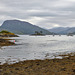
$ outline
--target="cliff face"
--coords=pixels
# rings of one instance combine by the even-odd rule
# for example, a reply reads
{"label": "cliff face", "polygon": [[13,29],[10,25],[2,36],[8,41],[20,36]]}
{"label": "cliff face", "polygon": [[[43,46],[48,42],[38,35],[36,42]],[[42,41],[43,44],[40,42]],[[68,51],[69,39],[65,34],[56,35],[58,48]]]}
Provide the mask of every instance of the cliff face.
{"label": "cliff face", "polygon": [[52,33],[44,29],[37,26],[31,24],[27,22],[16,20],[8,20],[4,21],[4,22],[0,28],[0,30],[6,30],[12,32],[16,34],[34,34],[36,30],[37,31],[39,32],[42,31],[43,33],[44,34],[48,34],[46,35],[51,34],[52,34]]}

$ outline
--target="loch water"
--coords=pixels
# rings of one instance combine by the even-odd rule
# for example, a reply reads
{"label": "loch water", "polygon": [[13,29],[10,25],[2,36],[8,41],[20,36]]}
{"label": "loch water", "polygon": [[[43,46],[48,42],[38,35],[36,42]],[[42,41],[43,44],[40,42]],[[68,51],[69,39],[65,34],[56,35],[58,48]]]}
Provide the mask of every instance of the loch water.
{"label": "loch water", "polygon": [[63,57],[57,55],[71,53],[71,52],[75,52],[75,36],[68,36],[64,35],[60,36],[58,35],[54,36],[50,35],[42,36],[35,36],[23,35],[19,35],[19,37],[13,37],[9,39],[14,39],[14,40],[10,40],[13,42],[15,39],[15,43],[17,45],[9,46],[5,46],[0,48],[0,62],[1,64],[6,63],[13,63],[25,60],[30,60],[41,59],[41,60],[45,59],[49,59],[60,58],[60,59]]}

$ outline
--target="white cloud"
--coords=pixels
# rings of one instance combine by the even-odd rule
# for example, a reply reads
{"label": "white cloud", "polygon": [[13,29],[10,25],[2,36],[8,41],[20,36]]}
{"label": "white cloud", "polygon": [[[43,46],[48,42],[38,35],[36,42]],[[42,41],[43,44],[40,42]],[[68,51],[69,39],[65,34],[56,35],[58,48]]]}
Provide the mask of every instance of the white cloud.
{"label": "white cloud", "polygon": [[38,22],[44,21],[44,18],[38,17],[32,17],[26,20],[31,23],[36,25],[37,23],[38,25]]}

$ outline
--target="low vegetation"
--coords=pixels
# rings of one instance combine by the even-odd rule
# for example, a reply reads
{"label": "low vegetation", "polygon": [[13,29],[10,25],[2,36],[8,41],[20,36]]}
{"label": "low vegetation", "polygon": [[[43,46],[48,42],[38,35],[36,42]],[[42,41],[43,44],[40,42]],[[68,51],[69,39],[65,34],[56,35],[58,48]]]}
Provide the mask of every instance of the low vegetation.
{"label": "low vegetation", "polygon": [[0,37],[17,37],[17,35],[15,35],[15,34],[5,30],[2,30],[0,33]]}
{"label": "low vegetation", "polygon": [[31,35],[44,35],[42,31],[38,32],[40,31],[35,31],[35,33]]}

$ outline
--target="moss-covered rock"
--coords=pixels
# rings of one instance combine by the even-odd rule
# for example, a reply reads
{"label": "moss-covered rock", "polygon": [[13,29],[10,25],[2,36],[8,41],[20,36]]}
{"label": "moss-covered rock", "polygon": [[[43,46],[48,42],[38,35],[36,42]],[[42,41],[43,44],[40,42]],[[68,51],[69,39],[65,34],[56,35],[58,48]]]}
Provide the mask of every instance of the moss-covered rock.
{"label": "moss-covered rock", "polygon": [[8,31],[4,30],[0,32],[0,37],[19,37],[13,33],[12,33]]}

